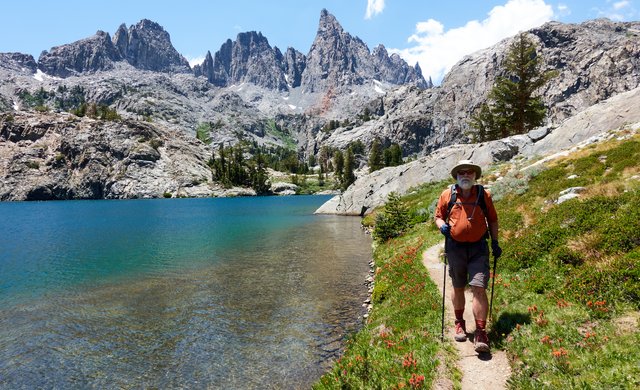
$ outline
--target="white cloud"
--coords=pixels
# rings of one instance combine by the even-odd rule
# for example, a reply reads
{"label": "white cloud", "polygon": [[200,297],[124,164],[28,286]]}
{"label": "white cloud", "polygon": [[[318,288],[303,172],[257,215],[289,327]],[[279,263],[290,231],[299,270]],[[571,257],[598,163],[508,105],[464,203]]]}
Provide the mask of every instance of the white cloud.
{"label": "white cloud", "polygon": [[604,10],[600,9],[597,9],[598,15],[600,17],[604,17],[614,21],[627,21],[632,20],[636,17],[637,13],[633,6],[631,2],[627,0],[623,0],[619,1],[607,1],[608,5],[608,8]]}
{"label": "white cloud", "polygon": [[365,19],[370,19],[374,16],[378,14],[382,13],[383,10],[385,6],[385,0],[367,0],[367,7],[365,17]]}
{"label": "white cloud", "polygon": [[426,79],[431,77],[434,83],[438,85],[450,68],[465,56],[479,50],[490,46],[505,38],[515,35],[521,31],[539,26],[548,21],[554,16],[552,7],[543,0],[510,0],[504,5],[495,7],[488,13],[488,17],[482,21],[474,20],[467,22],[464,26],[446,30],[443,24],[436,20],[430,19],[424,22],[417,23],[415,33],[408,38],[408,43],[416,43],[413,47],[405,49],[389,49],[390,52],[400,54],[411,66],[418,62]]}
{"label": "white cloud", "polygon": [[621,10],[619,9],[625,8],[630,6],[630,2],[625,0],[625,1],[614,2],[613,7],[615,10]]}
{"label": "white cloud", "polygon": [[560,19],[563,17],[571,15],[571,10],[566,4],[560,3],[557,6],[557,10],[555,14],[556,17]]}

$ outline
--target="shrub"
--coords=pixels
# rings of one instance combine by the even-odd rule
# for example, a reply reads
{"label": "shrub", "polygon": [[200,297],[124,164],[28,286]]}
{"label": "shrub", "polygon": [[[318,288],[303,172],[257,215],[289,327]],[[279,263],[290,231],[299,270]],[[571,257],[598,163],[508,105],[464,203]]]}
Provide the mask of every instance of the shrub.
{"label": "shrub", "polygon": [[163,145],[163,141],[161,139],[154,138],[149,141],[150,146],[157,151],[159,147]]}
{"label": "shrub", "polygon": [[196,138],[207,145],[211,143],[212,141],[210,134],[210,133],[212,129],[212,124],[208,122],[206,122],[198,125],[196,129]]}
{"label": "shrub", "polygon": [[566,245],[562,245],[557,247],[552,251],[551,255],[561,264],[572,265],[576,266],[582,264],[584,261],[582,255],[570,249]]}
{"label": "shrub", "polygon": [[400,199],[400,197],[397,193],[393,192],[388,195],[388,201],[383,212],[379,213],[376,217],[375,227],[373,233],[374,238],[383,242],[400,235],[408,228],[409,215],[407,210]]}
{"label": "shrub", "polygon": [[389,285],[386,283],[381,281],[375,283],[373,290],[371,299],[374,304],[378,304],[382,302],[386,299],[389,292]]}

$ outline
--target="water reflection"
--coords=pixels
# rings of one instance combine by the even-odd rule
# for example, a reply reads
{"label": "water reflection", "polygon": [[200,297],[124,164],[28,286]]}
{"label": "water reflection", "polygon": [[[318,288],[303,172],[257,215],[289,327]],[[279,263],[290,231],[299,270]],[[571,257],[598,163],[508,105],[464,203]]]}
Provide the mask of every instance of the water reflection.
{"label": "water reflection", "polygon": [[301,228],[266,231],[238,249],[227,249],[215,255],[218,260],[207,263],[206,252],[193,268],[171,268],[139,278],[123,278],[95,286],[84,285],[69,292],[47,294],[36,302],[24,302],[11,307],[0,308],[0,388],[148,388],[308,388],[327,367],[328,362],[337,355],[344,337],[358,326],[366,291],[363,283],[368,271],[370,239],[360,231],[358,218],[319,216]]}

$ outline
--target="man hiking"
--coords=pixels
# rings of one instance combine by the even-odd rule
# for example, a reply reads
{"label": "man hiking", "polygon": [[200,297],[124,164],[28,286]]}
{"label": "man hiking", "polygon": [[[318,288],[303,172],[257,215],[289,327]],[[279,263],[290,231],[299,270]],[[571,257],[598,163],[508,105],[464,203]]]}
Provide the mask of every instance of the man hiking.
{"label": "man hiking", "polygon": [[497,258],[502,252],[498,242],[498,217],[490,195],[482,186],[475,184],[482,172],[481,167],[468,160],[461,160],[450,172],[457,183],[441,193],[435,212],[435,223],[445,237],[445,255],[449,264],[449,272],[453,287],[452,300],[455,316],[455,341],[467,341],[466,324],[463,316],[465,305],[464,289],[468,283],[471,287],[473,298],[472,306],[475,323],[474,344],[476,352],[489,352],[489,340],[485,329],[489,307],[486,291],[490,277],[489,250],[486,239],[490,233],[492,253]]}

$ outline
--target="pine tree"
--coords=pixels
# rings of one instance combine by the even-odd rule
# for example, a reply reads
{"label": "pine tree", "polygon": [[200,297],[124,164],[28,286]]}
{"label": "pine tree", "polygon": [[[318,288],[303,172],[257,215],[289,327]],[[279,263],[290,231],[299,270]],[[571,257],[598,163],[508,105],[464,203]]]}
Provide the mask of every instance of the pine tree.
{"label": "pine tree", "polygon": [[336,150],[333,155],[334,164],[334,172],[339,179],[341,178],[344,172],[344,157],[343,153],[339,150]]}
{"label": "pine tree", "polygon": [[329,147],[325,145],[320,148],[320,150],[318,154],[318,162],[320,165],[324,170],[326,172],[330,171],[328,168],[328,164],[331,156],[331,152]]}
{"label": "pine tree", "polygon": [[344,173],[342,182],[341,187],[343,191],[347,189],[356,179],[354,172],[355,166],[355,156],[350,146],[346,152],[344,160]]}
{"label": "pine tree", "polygon": [[546,114],[546,109],[540,97],[533,94],[557,73],[555,72],[542,72],[542,58],[536,54],[535,44],[522,32],[510,47],[503,65],[507,77],[498,77],[489,95],[489,99],[493,104],[486,103],[481,106],[479,112],[472,117],[470,125],[478,130],[476,140],[481,141],[502,138],[515,134],[520,134],[542,125]]}
{"label": "pine tree", "polygon": [[402,155],[402,149],[397,143],[393,143],[390,147],[384,150],[384,154],[385,166],[397,166],[403,164]]}
{"label": "pine tree", "polygon": [[251,185],[258,195],[265,194],[269,192],[270,187],[268,183],[268,176],[266,170],[266,163],[261,152],[260,153],[259,149],[253,157],[255,166],[252,172],[251,179]]}
{"label": "pine tree", "polygon": [[388,200],[384,207],[383,211],[377,214],[375,222],[375,227],[373,233],[374,238],[379,241],[383,242],[400,235],[405,231],[406,231],[409,225],[409,213],[407,209],[403,204],[399,195],[392,191],[388,196]]}
{"label": "pine tree", "polygon": [[370,151],[369,159],[368,164],[369,162],[369,172],[373,172],[380,169],[384,167],[382,146],[380,140],[376,137],[373,141]]}
{"label": "pine tree", "polygon": [[391,148],[386,148],[383,150],[383,154],[384,166],[387,167],[392,166],[392,153]]}

